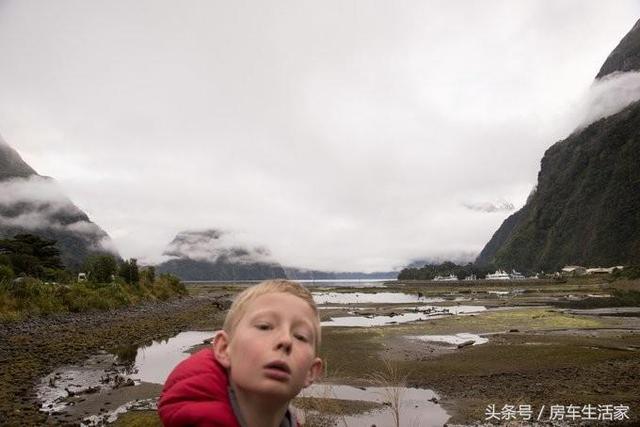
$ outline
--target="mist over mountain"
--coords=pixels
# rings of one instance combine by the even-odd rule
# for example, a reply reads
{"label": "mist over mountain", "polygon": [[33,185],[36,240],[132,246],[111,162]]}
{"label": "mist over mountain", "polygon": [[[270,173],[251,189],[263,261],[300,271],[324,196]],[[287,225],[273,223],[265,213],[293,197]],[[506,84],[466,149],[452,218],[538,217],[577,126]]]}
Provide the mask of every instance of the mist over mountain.
{"label": "mist over mountain", "polygon": [[311,270],[293,267],[285,267],[284,269],[288,279],[295,280],[356,280],[379,279],[385,279],[392,280],[397,278],[398,272],[394,271],[373,272],[369,273],[359,272],[337,272],[325,271]]}
{"label": "mist over mountain", "polygon": [[55,240],[63,261],[68,268],[79,268],[88,254],[95,252],[109,252],[117,254],[107,233],[89,219],[89,217],[68,198],[57,184],[54,179],[40,175],[23,160],[19,154],[0,137],[0,238],[9,238],[21,233],[31,233],[48,239]]}
{"label": "mist over mountain", "polygon": [[165,250],[164,255],[171,258],[155,267],[160,273],[172,273],[184,280],[204,281],[211,280],[229,280],[233,281],[252,280],[260,280],[276,278],[286,278],[294,280],[328,280],[382,278],[393,279],[397,276],[397,272],[378,272],[374,273],[321,271],[296,267],[284,267],[276,260],[272,256],[269,250],[263,246],[242,242],[235,233],[216,229],[209,229],[197,231],[185,231],[178,233]]}
{"label": "mist over mountain", "polygon": [[265,247],[243,245],[237,242],[232,233],[216,229],[195,231],[185,231],[178,233],[165,250],[164,255],[172,258],[156,266],[160,273],[172,273],[184,280],[204,281],[209,280],[258,280],[274,278],[287,278],[281,265],[272,260],[269,252]]}
{"label": "mist over mountain", "polygon": [[553,271],[566,264],[601,265],[636,264],[640,262],[640,147],[640,49],[640,20],[609,55],[598,73],[592,89],[593,95],[588,106],[587,119],[572,135],[550,147],[544,154],[536,188],[523,208],[507,218],[486,245],[476,260],[480,264],[494,263],[499,267]]}

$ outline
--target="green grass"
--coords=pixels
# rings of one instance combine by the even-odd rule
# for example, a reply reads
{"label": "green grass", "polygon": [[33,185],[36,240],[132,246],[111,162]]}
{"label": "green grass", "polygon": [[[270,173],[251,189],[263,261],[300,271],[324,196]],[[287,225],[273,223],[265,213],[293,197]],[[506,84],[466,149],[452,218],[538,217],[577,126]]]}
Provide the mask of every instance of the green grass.
{"label": "green grass", "polygon": [[130,284],[120,281],[109,283],[93,283],[87,282],[68,284],[58,284],[46,283],[34,278],[26,278],[19,282],[13,281],[0,283],[0,322],[16,321],[31,316],[38,316],[56,313],[77,312],[83,312],[99,310],[108,310],[137,304],[143,301],[154,300],[166,300],[170,298],[187,294],[186,288],[177,278],[167,275],[162,275],[151,283],[144,280],[137,284]]}
{"label": "green grass", "polygon": [[119,416],[113,426],[116,427],[162,427],[162,423],[156,411],[131,411]]}

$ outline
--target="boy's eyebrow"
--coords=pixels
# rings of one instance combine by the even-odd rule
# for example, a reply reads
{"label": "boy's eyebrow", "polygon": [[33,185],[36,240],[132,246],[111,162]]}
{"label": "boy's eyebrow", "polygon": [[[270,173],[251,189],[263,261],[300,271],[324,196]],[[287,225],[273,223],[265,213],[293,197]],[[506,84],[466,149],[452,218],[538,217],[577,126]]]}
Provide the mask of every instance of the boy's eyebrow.
{"label": "boy's eyebrow", "polygon": [[[251,321],[255,320],[261,316],[272,316],[279,317],[279,311],[271,308],[267,308],[263,309],[260,309],[254,312],[249,316],[249,320]],[[312,322],[305,318],[298,318],[294,320],[294,324],[301,323],[310,328],[312,333],[315,335],[315,330],[314,326]]]}

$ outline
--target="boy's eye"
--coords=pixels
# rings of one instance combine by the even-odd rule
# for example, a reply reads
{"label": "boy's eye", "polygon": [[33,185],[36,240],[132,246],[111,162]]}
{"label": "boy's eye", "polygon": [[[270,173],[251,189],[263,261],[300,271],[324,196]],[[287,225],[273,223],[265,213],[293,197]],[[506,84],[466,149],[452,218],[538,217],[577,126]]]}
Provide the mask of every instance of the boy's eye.
{"label": "boy's eye", "polygon": [[271,329],[271,325],[266,323],[260,323],[256,325],[256,328],[260,330],[269,330]]}
{"label": "boy's eye", "polygon": [[295,334],[294,337],[300,341],[304,342],[308,342],[309,340],[306,335],[300,334]]}

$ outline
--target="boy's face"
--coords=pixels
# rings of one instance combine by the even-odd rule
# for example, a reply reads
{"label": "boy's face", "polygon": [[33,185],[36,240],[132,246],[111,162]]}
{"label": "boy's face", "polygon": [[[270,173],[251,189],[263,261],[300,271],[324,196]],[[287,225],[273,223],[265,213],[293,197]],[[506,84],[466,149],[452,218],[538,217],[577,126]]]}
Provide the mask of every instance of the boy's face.
{"label": "boy's face", "polygon": [[268,293],[260,296],[248,303],[244,314],[235,327],[230,338],[224,331],[219,333],[214,343],[214,351],[219,362],[230,370],[230,380],[234,386],[243,392],[256,393],[263,397],[272,397],[282,401],[289,400],[296,396],[302,388],[308,386],[319,376],[322,366],[321,360],[315,356],[316,328],[314,324],[315,315],[311,307],[303,299],[287,293]]}

